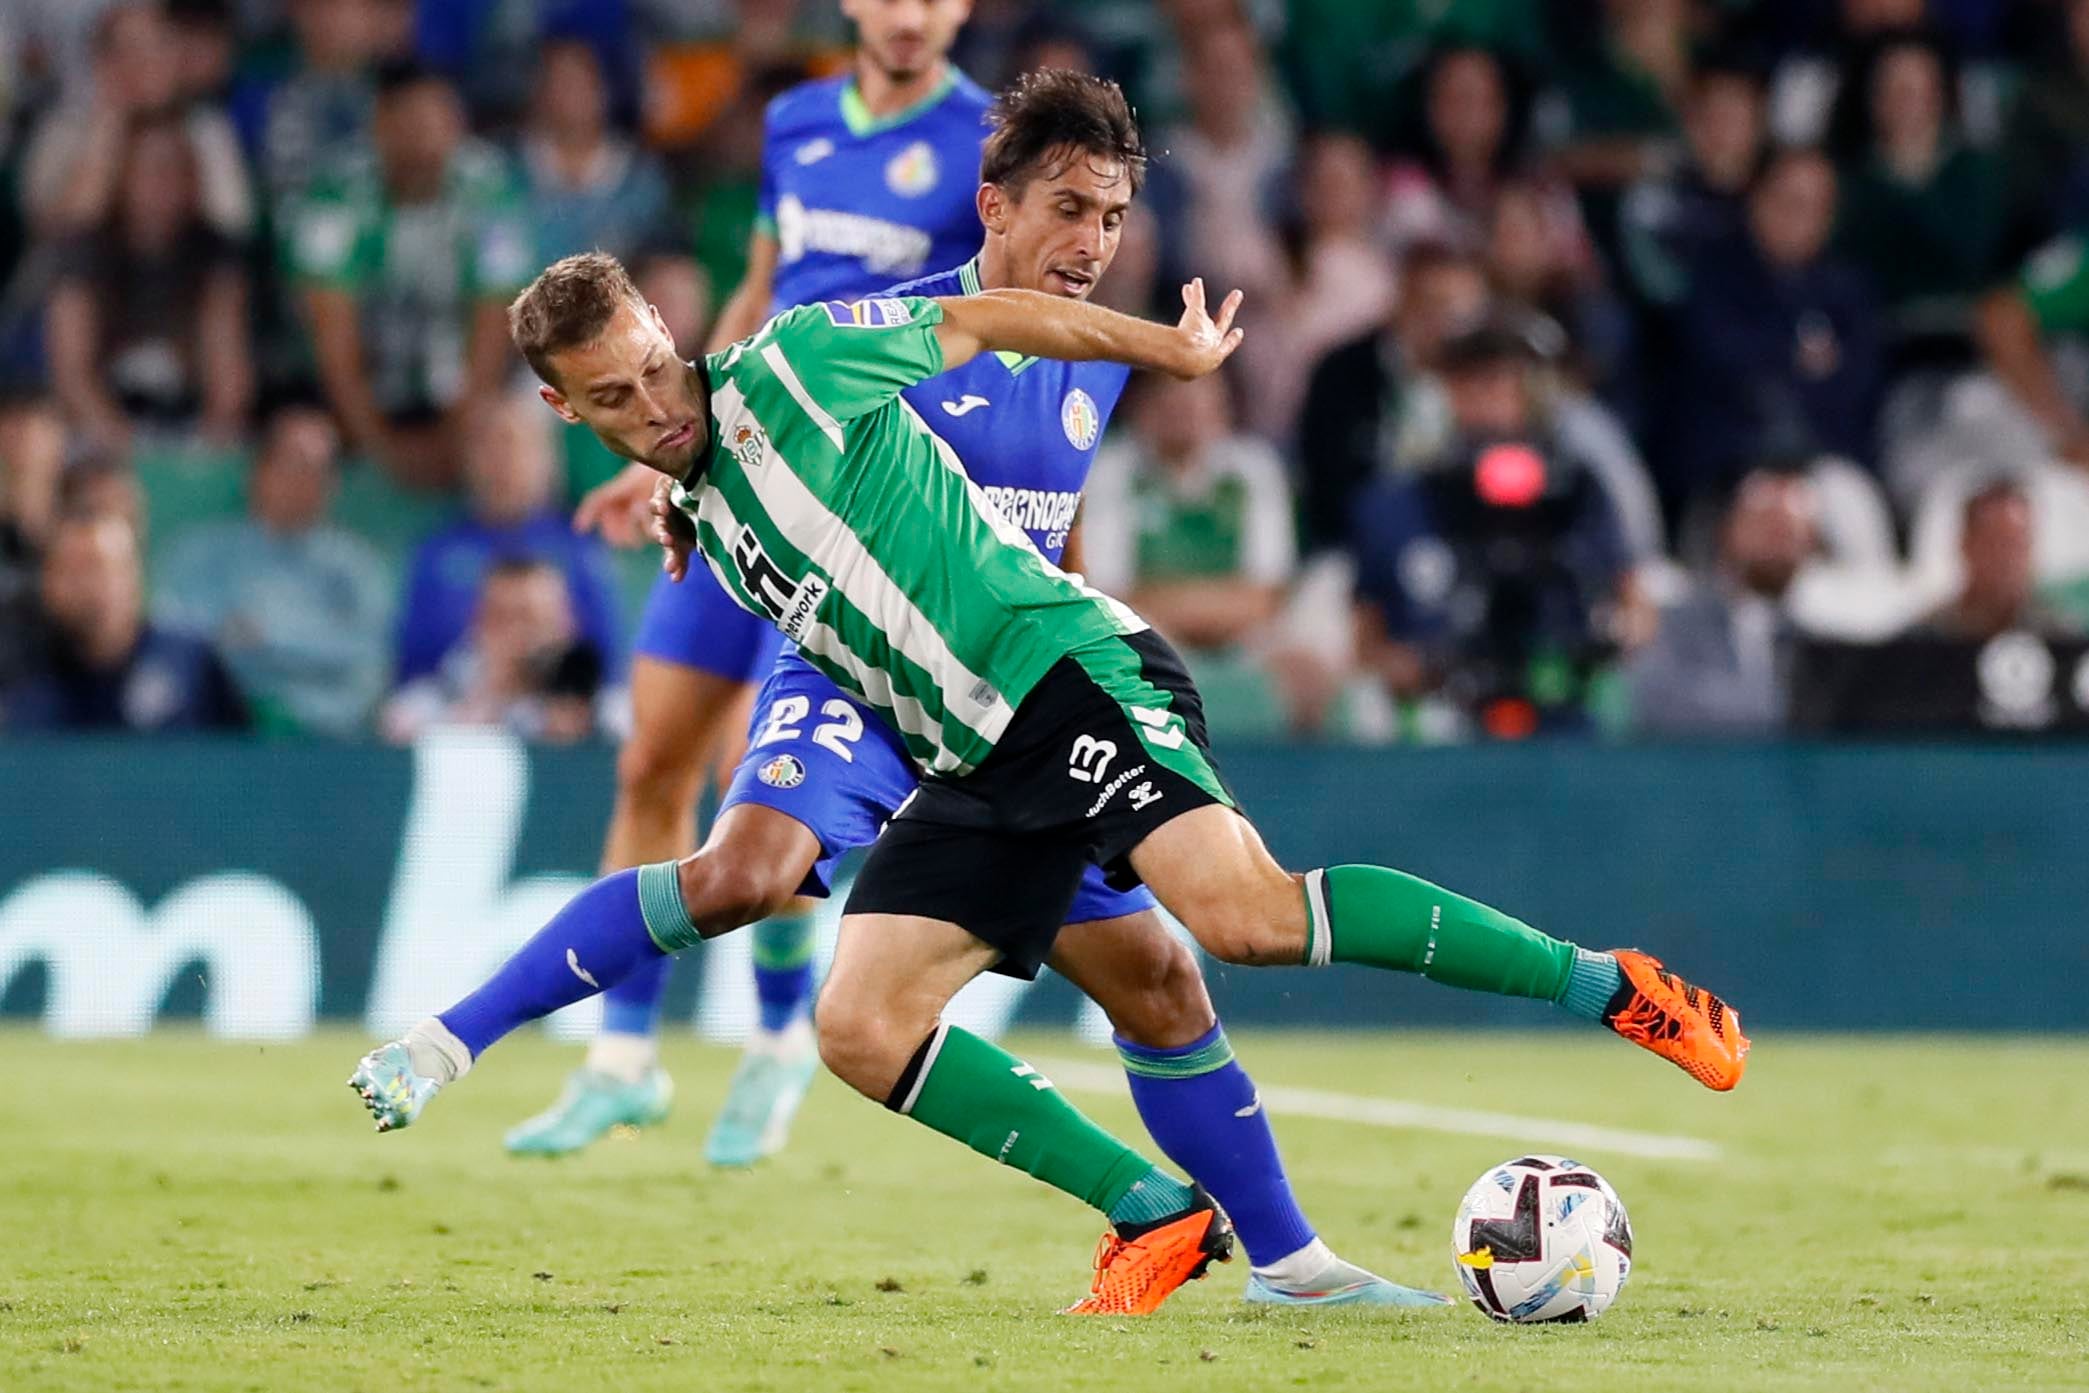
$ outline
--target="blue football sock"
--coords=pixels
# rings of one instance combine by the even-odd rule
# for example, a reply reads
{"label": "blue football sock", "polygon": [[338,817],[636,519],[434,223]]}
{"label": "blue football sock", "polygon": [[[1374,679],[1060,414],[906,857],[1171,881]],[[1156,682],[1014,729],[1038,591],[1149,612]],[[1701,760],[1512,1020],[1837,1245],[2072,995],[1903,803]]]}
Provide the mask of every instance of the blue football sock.
{"label": "blue football sock", "polygon": [[783,1030],[807,1008],[813,991],[814,959],[814,931],[810,914],[783,914],[762,921],[753,927],[752,963],[762,1029],[771,1033]]}
{"label": "blue football sock", "polygon": [[650,1037],[657,1032],[661,1003],[672,969],[673,957],[663,955],[655,960],[641,965],[603,993],[603,1013],[600,1026],[601,1032]]}
{"label": "blue football sock", "polygon": [[634,971],[664,960],[662,943],[679,946],[696,938],[682,907],[675,866],[671,862],[613,873],[578,894],[477,990],[437,1017],[475,1058],[512,1030],[616,984]]}
{"label": "blue football sock", "polygon": [[1215,1024],[1206,1034],[1179,1049],[1149,1049],[1116,1037],[1116,1044],[1128,1076],[1132,1097],[1146,1128],[1163,1152],[1209,1192],[1228,1213],[1253,1265],[1269,1265],[1311,1243],[1316,1235],[1293,1195],[1255,1085],[1236,1060],[1221,1026]]}

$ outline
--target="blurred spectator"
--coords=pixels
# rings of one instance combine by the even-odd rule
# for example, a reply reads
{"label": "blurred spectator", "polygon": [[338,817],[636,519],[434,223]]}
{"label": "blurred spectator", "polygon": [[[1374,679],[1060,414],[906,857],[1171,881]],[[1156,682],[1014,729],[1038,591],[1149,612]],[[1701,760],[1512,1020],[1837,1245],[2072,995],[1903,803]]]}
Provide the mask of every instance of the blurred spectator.
{"label": "blurred spectator", "polygon": [[382,560],[367,543],[325,521],[338,483],[337,437],[330,419],[315,407],[293,406],[277,410],[268,423],[248,481],[248,517],[201,526],[173,540],[156,576],[154,614],[168,624],[213,636],[262,726],[347,738],[361,731],[385,686],[390,667],[387,627],[391,582]]}
{"label": "blurred spectator", "polygon": [[33,395],[0,404],[0,687],[13,680],[28,659],[37,608],[41,549],[58,506],[58,481],[64,461],[65,439],[62,419],[51,401]]}
{"label": "blurred spectator", "polygon": [[144,618],[137,536],[127,523],[115,516],[67,511],[53,527],[41,567],[42,650],[30,671],[0,695],[0,724],[9,729],[121,729],[139,732],[237,728],[247,724],[246,712],[230,676],[215,651],[202,640],[148,624]]}
{"label": "blurred spectator", "polygon": [[94,26],[91,90],[69,92],[38,124],[23,164],[21,198],[30,226],[44,237],[60,237],[103,225],[117,206],[134,126],[150,118],[172,115],[187,126],[197,162],[198,200],[203,217],[223,236],[237,240],[247,236],[253,224],[252,192],[235,132],[225,114],[214,107],[187,102],[182,91],[181,49],[173,27],[156,4],[121,3],[108,6]]}
{"label": "blurred spectator", "polygon": [[1899,359],[1936,361],[1940,348],[1950,366],[1964,365],[1974,297],[1987,287],[2000,250],[2005,216],[2000,167],[1993,157],[1964,144],[1951,116],[1950,63],[1933,39],[1910,34],[1887,41],[1868,68],[1869,139],[1862,155],[1844,166],[1837,250],[1869,271],[1882,299]]}
{"label": "blurred spectator", "polygon": [[[1528,172],[1525,160],[1527,102],[1500,59],[1483,47],[1451,47],[1433,56],[1421,74],[1421,123],[1411,142],[1414,153],[1393,163],[1388,173],[1385,230],[1397,251],[1422,243],[1440,243],[1476,253],[1484,244],[1496,194],[1505,179]],[[1546,237],[1557,242],[1564,258],[1579,260],[1588,254],[1584,231],[1570,190],[1553,182],[1541,182]]]}
{"label": "blurred spectator", "polygon": [[2036,54],[2006,120],[2002,151],[2007,173],[2009,228],[2012,248],[2038,244],[2059,229],[2089,222],[2089,0],[2064,0],[2056,41]]}
{"label": "blurred spectator", "polygon": [[1965,501],[1960,542],[1962,581],[1955,597],[1920,623],[1916,632],[1937,638],[1983,642],[2010,631],[2027,631],[2046,637],[2069,637],[2079,632],[2074,623],[2038,601],[2035,587],[2033,514],[2030,498],[2022,486],[2008,479],[1986,484]]}
{"label": "blurred spectator", "polygon": [[1312,373],[1300,419],[1299,445],[1302,528],[1308,549],[1344,545],[1350,536],[1352,503],[1358,490],[1383,470],[1395,470],[1433,454],[1446,428],[1447,411],[1431,374],[1439,347],[1456,332],[1475,323],[1488,310],[1489,292],[1483,270],[1475,258],[1431,244],[1420,244],[1403,258],[1400,294],[1389,324],[1330,352]]}
{"label": "blurred spectator", "polygon": [[493,400],[477,413],[465,453],[465,510],[416,548],[398,616],[396,676],[402,683],[434,672],[471,625],[483,579],[497,562],[520,557],[544,561],[562,574],[580,632],[608,663],[616,652],[613,591],[599,542],[576,534],[553,502],[556,477],[552,433],[555,419],[532,394],[517,393]]}
{"label": "blurred spectator", "polygon": [[1621,264],[1634,294],[1647,304],[1665,308],[1679,305],[1687,298],[1694,269],[1709,249],[1743,235],[1747,191],[1755,175],[1764,149],[1764,96],[1759,76],[1745,67],[1704,65],[1692,76],[1682,118],[1687,157],[1675,167],[1642,179],[1626,194],[1620,213]]}
{"label": "blurred spectator", "polygon": [[1439,457],[1414,478],[1380,478],[1353,505],[1360,658],[1391,694],[1407,699],[1436,692],[1482,731],[1504,737],[1587,728],[1582,702],[1588,680],[1630,629],[1619,606],[1631,599],[1629,550],[1619,523],[1596,474],[1544,420],[1533,393],[1528,340],[1503,325],[1488,324],[1459,336],[1444,348],[1439,364],[1454,429]]}
{"label": "blurred spectator", "polygon": [[291,269],[303,292],[320,380],[353,448],[378,459],[395,478],[412,487],[443,487],[454,481],[465,404],[496,392],[512,364],[503,308],[534,268],[534,252],[516,181],[501,153],[465,135],[465,115],[455,91],[439,76],[410,64],[392,64],[379,74],[374,153],[315,183],[292,214],[288,240]]}
{"label": "blurred spectator", "polygon": [[1197,78],[1188,88],[1191,112],[1188,124],[1163,130],[1154,147],[1169,154],[1155,165],[1146,201],[1160,217],[1172,280],[1200,274],[1212,288],[1243,289],[1251,298],[1268,292],[1283,280],[1283,258],[1274,216],[1291,153],[1292,135],[1288,114],[1270,86],[1258,40],[1246,23],[1231,22],[1195,29],[1184,35],[1185,61]]}
{"label": "blurred spectator", "polygon": [[234,31],[233,0],[164,0],[163,8],[171,27],[176,56],[177,89],[184,101],[221,103],[227,96],[237,55],[238,37]]}
{"label": "blurred spectator", "polygon": [[61,247],[46,316],[46,340],[53,384],[74,428],[106,449],[122,449],[135,425],[178,431],[194,425],[215,442],[228,443],[242,434],[254,387],[246,279],[237,250],[200,216],[191,134],[181,121],[163,116],[138,125],[129,140],[117,203],[106,223]]}
{"label": "blurred spectator", "polygon": [[[1930,28],[1935,20],[1955,18],[1954,11],[2001,8],[1984,5],[1933,4],[1930,0],[1840,0],[1832,5],[1816,2],[1795,7],[1812,22],[1812,30],[1777,67],[1771,89],[1770,128],[1779,144],[1824,146],[1841,159],[1861,150],[1868,121],[1867,72],[1883,46],[1907,33]],[[1959,68],[1954,106],[1962,112],[1975,144],[1990,143],[1999,129],[2001,77],[1982,64],[1969,62]]]}
{"label": "blurred spectator", "polygon": [[1589,220],[1606,247],[1615,245],[1617,203],[1622,191],[1670,161],[1691,74],[1688,0],[1602,0],[1601,30],[1584,30],[1579,53],[1566,59],[1560,81],[1563,117],[1556,160],[1562,171],[1582,193]]}
{"label": "blurred spectator", "polygon": [[1790,149],[1771,158],[1750,193],[1746,237],[1710,251],[1696,274],[1684,312],[1680,353],[1683,373],[1677,448],[1660,480],[1671,516],[1690,498],[1715,491],[1737,478],[1746,465],[1770,453],[1811,454],[1825,449],[1869,466],[1881,364],[1880,330],[1870,293],[1860,275],[1826,253],[1837,202],[1833,167],[1817,152]]}
{"label": "blurred spectator", "polygon": [[1387,94],[1400,88],[1433,51],[1455,46],[1481,47],[1531,66],[1544,58],[1544,0],[1470,0],[1455,4],[1360,4],[1353,0],[1289,0],[1285,6],[1284,63],[1309,123],[1363,132],[1381,145],[1390,143]]}
{"label": "blurred spectator", "polygon": [[1790,648],[1796,633],[1787,599],[1794,582],[1819,543],[1813,488],[1803,475],[1760,469],[1743,479],[1723,521],[1715,570],[1662,609],[1657,634],[1626,666],[1636,730],[1659,735],[1771,735],[1784,728],[1790,696]]}
{"label": "blurred spectator", "polygon": [[242,91],[239,102],[267,191],[276,204],[302,191],[316,175],[352,154],[357,145],[368,140],[373,120],[375,89],[372,68],[378,40],[375,0],[288,0],[287,11],[296,55],[290,71],[279,78],[250,81]]}
{"label": "blurred spectator", "polygon": [[1299,223],[1289,240],[1285,280],[1258,317],[1257,332],[1241,345],[1243,377],[1255,385],[1245,404],[1246,427],[1267,439],[1290,440],[1310,372],[1326,352],[1383,322],[1393,304],[1396,285],[1393,266],[1373,240],[1377,172],[1369,148],[1355,135],[1326,134],[1310,138],[1301,148],[1297,169]]}
{"label": "blurred spectator", "polygon": [[380,727],[386,740],[405,744],[433,727],[445,725],[498,725],[526,739],[562,744],[584,739],[608,724],[597,706],[604,701],[601,655],[586,639],[577,639],[572,605],[561,572],[548,562],[509,557],[486,571],[467,641],[452,652],[439,669],[403,686],[385,706]]}
{"label": "blurred spectator", "polygon": [[666,179],[656,160],[610,127],[609,94],[595,50],[574,39],[547,42],[538,52],[536,83],[521,141],[522,166],[539,259],[547,261],[580,251],[601,249],[634,264],[642,255],[673,245],[679,238],[669,223],[669,195]]}
{"label": "blurred spectator", "polygon": [[1214,375],[1187,383],[1159,377],[1141,380],[1129,415],[1131,431],[1103,447],[1091,476],[1082,526],[1082,557],[1088,579],[1107,593],[1121,597],[1175,642],[1193,650],[1223,650],[1251,643],[1275,615],[1297,560],[1291,497],[1281,461],[1268,445],[1234,430],[1223,382]]}
{"label": "blurred spectator", "polygon": [[68,515],[81,513],[118,518],[126,523],[142,545],[149,537],[144,493],[133,469],[125,456],[98,451],[75,460],[60,475],[57,512]]}
{"label": "blurred spectator", "polygon": [[1622,308],[1605,290],[1597,262],[1577,255],[1577,248],[1550,235],[1545,187],[1531,180],[1506,181],[1497,192],[1489,220],[1483,254],[1497,303],[1553,322],[1564,331],[1571,364],[1581,381],[1612,399],[1630,399],[1630,331]]}

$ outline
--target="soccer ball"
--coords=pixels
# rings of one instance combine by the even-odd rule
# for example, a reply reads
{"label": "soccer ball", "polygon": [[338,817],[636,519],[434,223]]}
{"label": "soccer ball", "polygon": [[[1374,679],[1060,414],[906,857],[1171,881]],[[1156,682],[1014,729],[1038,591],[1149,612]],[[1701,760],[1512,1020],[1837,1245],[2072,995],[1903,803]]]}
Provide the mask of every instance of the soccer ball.
{"label": "soccer ball", "polygon": [[1559,1156],[1527,1155],[1490,1169],[1472,1185],[1457,1208],[1452,1237],[1456,1270],[1471,1301],[1496,1321],[1523,1323],[1592,1321],[1614,1301],[1629,1273],[1633,1238],[1626,1211],[1610,1185],[1590,1168]]}

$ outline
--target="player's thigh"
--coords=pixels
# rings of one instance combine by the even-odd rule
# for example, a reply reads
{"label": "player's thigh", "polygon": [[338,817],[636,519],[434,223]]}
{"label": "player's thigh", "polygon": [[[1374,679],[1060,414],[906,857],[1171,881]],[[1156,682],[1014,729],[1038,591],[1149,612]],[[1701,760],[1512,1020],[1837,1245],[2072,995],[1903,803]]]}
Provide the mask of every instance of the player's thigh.
{"label": "player's thigh", "polygon": [[1061,931],[1048,964],[1102,1007],[1117,1033],[1137,1044],[1156,1049],[1175,1048],[1192,1042],[1209,1030],[1216,1020],[1194,950],[1170,932],[1157,911],[1142,909],[1126,916],[1072,922]]}
{"label": "player's thigh", "polygon": [[952,995],[996,962],[998,951],[954,923],[915,916],[884,914],[848,914],[841,922],[835,954],[817,1004],[816,1015],[822,1057],[835,1074],[870,1097],[885,1100],[916,1050],[933,1031]]}
{"label": "player's thigh", "polygon": [[820,841],[801,821],[766,806],[745,803],[725,809],[715,821],[698,852],[677,864],[684,910],[700,935],[709,939],[786,910],[793,904],[820,856]]}
{"label": "player's thigh", "polygon": [[796,822],[814,839],[816,855],[809,866],[793,860],[792,892],[821,897],[830,893],[837,864],[850,851],[872,844],[893,814],[915,790],[918,775],[899,737],[825,678],[798,665],[779,666],[764,685],[756,704],[749,748],[733,772],[721,802],[723,819],[743,807],[759,807]]}
{"label": "player's thigh", "polygon": [[1307,938],[1307,914],[1301,878],[1284,870],[1271,856],[1251,822],[1232,808],[1210,805],[1188,811],[1159,825],[1132,849],[1128,858],[1135,873],[1208,952],[1224,961],[1245,964],[1294,964],[1302,962]]}

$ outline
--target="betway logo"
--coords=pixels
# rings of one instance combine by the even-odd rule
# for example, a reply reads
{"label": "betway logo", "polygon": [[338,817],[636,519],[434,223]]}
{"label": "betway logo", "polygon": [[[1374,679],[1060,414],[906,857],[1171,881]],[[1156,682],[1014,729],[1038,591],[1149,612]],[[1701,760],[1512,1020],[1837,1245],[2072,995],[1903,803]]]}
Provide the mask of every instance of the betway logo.
{"label": "betway logo", "polygon": [[786,195],[777,202],[776,217],[780,261],[787,265],[812,252],[859,258],[868,271],[909,277],[923,270],[934,243],[929,235],[920,229],[860,214],[806,207],[797,197]]}
{"label": "betway logo", "polygon": [[1129,783],[1145,773],[1147,765],[1142,763],[1123,770],[1110,781],[1087,810],[1086,817],[1091,819],[1098,816],[1111,799]]}
{"label": "betway logo", "polygon": [[1071,527],[1082,498],[1081,491],[1050,491],[992,485],[983,489],[986,498],[1014,525],[1028,531],[1045,532],[1063,532]]}

